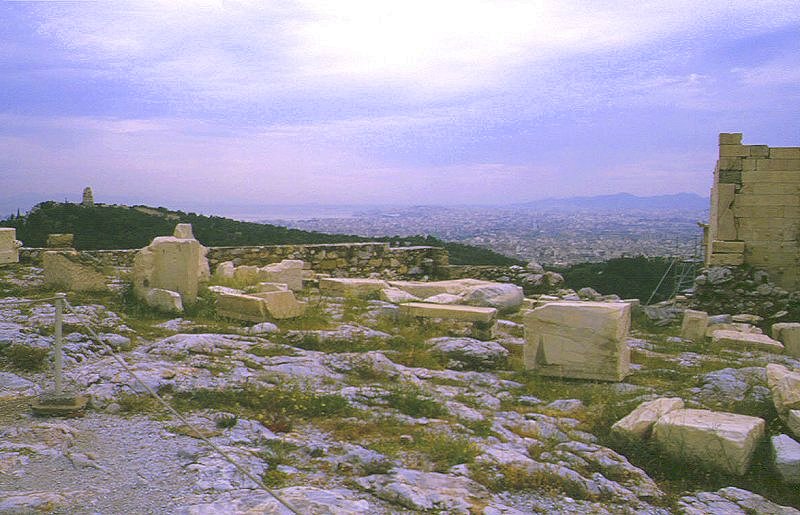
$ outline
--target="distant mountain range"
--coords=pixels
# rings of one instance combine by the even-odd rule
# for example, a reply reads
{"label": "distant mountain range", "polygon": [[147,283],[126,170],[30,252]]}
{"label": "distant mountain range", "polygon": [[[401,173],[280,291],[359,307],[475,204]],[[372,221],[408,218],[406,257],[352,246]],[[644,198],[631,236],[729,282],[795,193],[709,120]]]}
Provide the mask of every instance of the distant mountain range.
{"label": "distant mountain range", "polygon": [[610,195],[583,197],[551,198],[516,204],[512,207],[535,210],[582,210],[605,211],[673,211],[677,210],[692,211],[703,211],[709,209],[709,198],[691,193],[680,193],[676,194],[642,197],[626,193],[619,193]]}

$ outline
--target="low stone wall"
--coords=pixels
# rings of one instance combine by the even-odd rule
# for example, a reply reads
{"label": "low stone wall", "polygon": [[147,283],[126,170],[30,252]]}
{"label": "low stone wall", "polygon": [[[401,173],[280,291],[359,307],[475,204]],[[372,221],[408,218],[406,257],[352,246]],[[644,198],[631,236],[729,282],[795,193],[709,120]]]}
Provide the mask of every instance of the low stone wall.
{"label": "low stone wall", "polygon": [[[300,259],[306,262],[312,270],[337,276],[348,277],[367,276],[372,273],[377,273],[384,277],[420,277],[426,275],[432,278],[446,278],[448,274],[448,252],[443,248],[423,246],[409,247],[391,247],[386,243],[368,243],[301,245],[281,245],[238,247],[209,247],[207,255],[212,272],[217,264],[226,261],[233,261],[235,265],[254,265],[261,266],[287,259]],[[105,266],[130,267],[137,249],[85,251]],[[20,262],[41,266],[43,252],[50,250],[65,250],[45,248],[20,248]]]}

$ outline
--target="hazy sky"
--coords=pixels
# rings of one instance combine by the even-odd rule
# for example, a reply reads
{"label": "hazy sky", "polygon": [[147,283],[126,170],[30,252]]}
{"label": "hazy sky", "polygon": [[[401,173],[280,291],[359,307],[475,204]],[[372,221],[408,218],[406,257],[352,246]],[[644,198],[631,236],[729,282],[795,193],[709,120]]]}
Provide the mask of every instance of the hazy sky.
{"label": "hazy sky", "polygon": [[136,2],[3,2],[0,6],[0,198],[34,193],[44,198],[79,200],[82,187],[91,185],[99,202],[125,197],[145,203],[400,203],[498,203],[558,196],[605,194],[623,191],[644,195],[687,191],[708,194],[719,132],[745,132],[745,143],[800,146],[800,2],[790,1],[504,1],[281,1]]}

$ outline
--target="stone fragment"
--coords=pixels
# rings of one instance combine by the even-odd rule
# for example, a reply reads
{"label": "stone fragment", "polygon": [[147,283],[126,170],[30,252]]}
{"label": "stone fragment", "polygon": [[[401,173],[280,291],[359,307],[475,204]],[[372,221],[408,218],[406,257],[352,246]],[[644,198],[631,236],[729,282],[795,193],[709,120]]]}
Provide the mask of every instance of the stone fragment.
{"label": "stone fragment", "polygon": [[262,281],[286,284],[292,291],[301,291],[303,288],[303,274],[304,262],[301,260],[282,260],[281,262],[268,265],[258,269],[258,276]]}
{"label": "stone fragment", "polygon": [[73,248],[74,244],[74,234],[68,233],[63,234],[61,233],[54,233],[48,235],[46,243],[46,247],[51,248]]}
{"label": "stone fragment", "polygon": [[765,431],[765,422],[760,418],[730,413],[696,409],[679,409],[667,413],[656,422],[653,428],[653,439],[667,454],[676,459],[686,459],[706,466],[713,470],[720,470],[733,475],[744,475],[749,466],[754,452]]}
{"label": "stone fragment", "polygon": [[239,283],[243,285],[252,285],[259,281],[259,270],[257,266],[249,265],[244,265],[233,268],[233,278]]}
{"label": "stone fragment", "polygon": [[272,319],[280,319],[295,318],[301,316],[305,313],[306,303],[302,301],[298,301],[292,291],[273,291],[257,293],[252,295],[262,299],[266,306],[267,312]]}
{"label": "stone fragment", "polygon": [[221,316],[234,319],[255,322],[263,322],[268,320],[266,306],[263,299],[255,296],[236,293],[225,292],[215,293],[216,305],[216,312]]}
{"label": "stone fragment", "polygon": [[800,410],[800,371],[792,371],[781,365],[775,364],[768,364],[766,368],[767,381],[771,391],[774,404],[777,411],[780,415],[784,415],[790,410]]}
{"label": "stone fragment", "polygon": [[772,452],[775,468],[782,480],[788,484],[800,484],[800,443],[799,443],[787,435],[784,434],[771,437]]}
{"label": "stone fragment", "polygon": [[22,246],[22,243],[16,240],[16,229],[12,228],[0,228],[0,264],[18,263],[19,261],[18,249]]}
{"label": "stone fragment", "polygon": [[491,284],[473,286],[466,289],[463,293],[463,303],[469,305],[495,308],[501,313],[505,313],[517,311],[520,307],[524,298],[523,289],[516,285],[509,283],[489,283]]}
{"label": "stone fragment", "polygon": [[196,302],[199,284],[208,278],[208,264],[206,258],[207,250],[197,240],[172,237],[156,237],[150,245],[140,250],[134,258],[133,271],[134,292],[141,298],[145,298],[148,288],[159,288],[176,292],[180,294],[184,305]]}
{"label": "stone fragment", "polygon": [[384,281],[379,279],[353,278],[321,278],[319,282],[319,287],[321,294],[329,296],[348,296],[363,297],[378,293],[389,285]]}
{"label": "stone fragment", "polygon": [[626,340],[630,325],[630,305],[622,303],[577,302],[552,302],[525,313],[525,335],[524,360],[526,368],[547,376],[620,381],[629,373],[630,353]]}
{"label": "stone fragment", "polygon": [[645,402],[641,404],[629,414],[612,425],[611,431],[617,435],[630,440],[643,440],[648,437],[653,425],[663,416],[671,411],[684,408],[684,403],[682,399],[678,398],[660,398],[652,401]]}
{"label": "stone fragment", "polygon": [[789,410],[786,416],[786,424],[790,431],[796,438],[800,438],[800,410]]}
{"label": "stone fragment", "polygon": [[772,325],[772,337],[784,344],[786,354],[800,358],[800,323],[777,323]]}
{"label": "stone fragment", "polygon": [[405,291],[398,288],[389,287],[381,290],[380,295],[380,299],[384,301],[396,304],[407,302],[419,301],[419,298]]}
{"label": "stone fragment", "polygon": [[435,295],[444,293],[458,295],[465,293],[470,287],[485,286],[495,284],[491,282],[468,278],[443,281],[421,282],[423,281],[390,281],[389,285],[403,290],[422,299]]}
{"label": "stone fragment", "polygon": [[194,239],[192,225],[188,223],[180,223],[176,225],[173,234],[174,238],[189,239]]}
{"label": "stone fragment", "polygon": [[161,311],[169,313],[178,313],[183,312],[183,305],[181,295],[176,292],[160,288],[150,288],[146,294],[144,300],[149,306]]}
{"label": "stone fragment", "polygon": [[254,288],[256,292],[260,293],[264,293],[278,291],[289,291],[289,287],[286,283],[264,282],[260,282]]}
{"label": "stone fragment", "polygon": [[702,342],[705,340],[706,332],[708,325],[708,315],[706,312],[693,310],[686,310],[684,313],[681,329],[681,337],[690,340],[697,342]]}
{"label": "stone fragment", "polygon": [[460,304],[463,299],[460,295],[456,295],[447,293],[441,293],[436,295],[431,296],[424,299],[424,302],[428,303],[439,304],[448,304],[446,305]]}
{"label": "stone fragment", "polygon": [[103,291],[108,290],[105,274],[102,273],[102,265],[95,259],[87,254],[76,251],[47,251],[43,253],[44,280],[46,286],[71,291]]}
{"label": "stone fragment", "polygon": [[495,308],[479,307],[456,305],[445,305],[417,302],[405,303],[400,305],[401,313],[409,316],[429,318],[438,318],[458,320],[471,322],[492,323],[496,318],[497,311]]}
{"label": "stone fragment", "polygon": [[752,348],[768,352],[783,353],[784,347],[782,344],[766,335],[760,334],[747,333],[729,330],[715,330],[712,334],[712,343],[718,345],[729,348],[740,349]]}
{"label": "stone fragment", "polygon": [[233,261],[226,261],[218,264],[215,270],[215,276],[224,279],[233,279],[235,267]]}

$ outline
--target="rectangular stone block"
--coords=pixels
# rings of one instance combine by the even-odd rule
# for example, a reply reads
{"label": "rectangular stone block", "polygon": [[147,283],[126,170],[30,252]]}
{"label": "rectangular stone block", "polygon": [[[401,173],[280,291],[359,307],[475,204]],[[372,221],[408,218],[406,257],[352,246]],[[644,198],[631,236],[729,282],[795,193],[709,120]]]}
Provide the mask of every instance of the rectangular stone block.
{"label": "rectangular stone block", "polygon": [[744,264],[744,254],[713,254],[713,253],[709,255],[708,262],[708,266],[739,266]]}
{"label": "rectangular stone block", "polygon": [[465,321],[469,322],[490,323],[496,319],[497,312],[496,308],[466,306],[462,305],[448,305],[418,302],[400,304],[401,313],[408,316],[428,318],[439,318]]}
{"label": "rectangular stone block", "polygon": [[550,376],[611,381],[620,381],[629,373],[630,353],[626,340],[630,325],[630,305],[622,303],[578,302],[553,302],[529,311],[525,316],[525,335],[524,360],[526,368],[536,370],[540,375]]}
{"label": "rectangular stone block", "polygon": [[759,159],[757,163],[757,171],[781,171],[789,173],[795,173],[800,172],[800,159]]}
{"label": "rectangular stone block", "polygon": [[18,242],[16,239],[16,229],[12,228],[0,228],[0,264],[7,264],[19,262],[18,250],[19,246]]}
{"label": "rectangular stone block", "polygon": [[769,148],[767,145],[749,145],[750,155],[752,157],[762,157],[766,158],[770,157]]}
{"label": "rectangular stone block", "polygon": [[719,133],[719,145],[741,145],[742,141],[743,135],[742,133]]}
{"label": "rectangular stone block", "polygon": [[740,194],[770,195],[775,194],[781,194],[796,195],[800,194],[800,182],[794,183],[754,183],[750,183],[744,184],[740,190]]}
{"label": "rectangular stone block", "polygon": [[743,171],[743,158],[737,157],[723,157],[718,159],[718,171]]}
{"label": "rectangular stone block", "polygon": [[215,295],[216,299],[216,307],[217,313],[221,316],[234,319],[255,322],[263,322],[268,320],[266,306],[264,302],[260,297],[249,295],[229,293],[219,293]]}
{"label": "rectangular stone block", "polygon": [[764,171],[758,170],[752,171],[745,168],[742,174],[743,185],[752,182],[766,183],[770,182],[785,183],[795,183],[800,182],[800,173],[791,171]]}
{"label": "rectangular stone block", "polygon": [[708,329],[709,318],[707,313],[703,311],[691,310],[686,310],[685,309],[681,327],[681,336],[682,338],[702,343],[705,339],[707,327]]}
{"label": "rectangular stone block", "polygon": [[727,330],[718,330],[713,332],[712,337],[712,343],[724,347],[738,349],[749,349],[747,348],[762,350],[767,352],[782,353],[785,347],[782,344],[766,335],[761,334],[749,333]]}
{"label": "rectangular stone block", "polygon": [[800,358],[800,323],[777,323],[772,325],[771,332],[773,338],[783,343],[785,353],[792,356]]}
{"label": "rectangular stone block", "polygon": [[774,147],[770,149],[770,157],[774,159],[800,159],[800,147]]}
{"label": "rectangular stone block", "polygon": [[726,184],[742,184],[742,170],[720,170],[719,175],[719,183]]}
{"label": "rectangular stone block", "polygon": [[331,296],[350,296],[361,297],[368,296],[372,294],[378,295],[381,290],[389,286],[385,281],[377,279],[359,278],[322,278],[319,282],[320,294]]}
{"label": "rectangular stone block", "polygon": [[796,195],[777,194],[763,195],[740,194],[735,196],[735,204],[738,206],[755,206],[759,207],[764,206],[796,206],[800,205],[800,198]]}
{"label": "rectangular stone block", "polygon": [[716,214],[716,219],[711,219],[712,226],[711,237],[716,240],[737,240],[736,229],[732,207],[734,203],[735,195],[735,185],[731,184],[716,184],[712,189],[712,213]]}
{"label": "rectangular stone block", "polygon": [[748,146],[740,145],[730,145],[724,144],[719,146],[719,157],[750,157],[750,151]]}
{"label": "rectangular stone block", "polygon": [[712,242],[712,253],[735,253],[739,254],[744,252],[745,247],[745,243],[742,241],[724,241],[716,240]]}
{"label": "rectangular stone block", "polygon": [[102,267],[99,262],[86,254],[75,251],[47,251],[43,253],[44,281],[46,286],[71,291],[107,291],[106,277],[102,272]]}
{"label": "rectangular stone block", "polygon": [[659,419],[653,427],[653,438],[658,446],[674,459],[691,461],[705,466],[712,470],[721,470],[730,474],[744,475],[749,467],[754,453],[765,432],[766,422],[760,418],[737,414],[695,409],[677,409],[669,412]]}

